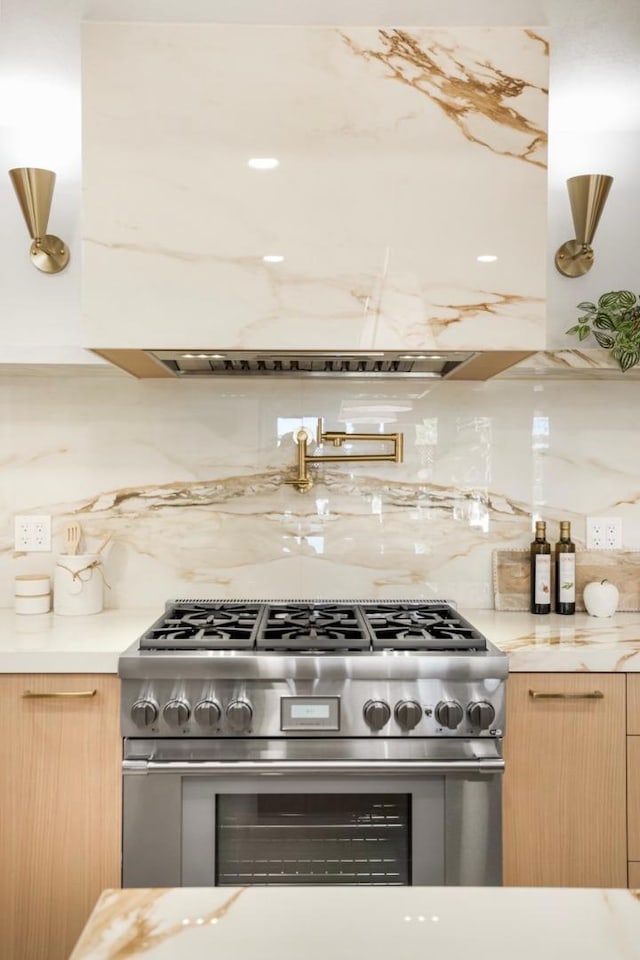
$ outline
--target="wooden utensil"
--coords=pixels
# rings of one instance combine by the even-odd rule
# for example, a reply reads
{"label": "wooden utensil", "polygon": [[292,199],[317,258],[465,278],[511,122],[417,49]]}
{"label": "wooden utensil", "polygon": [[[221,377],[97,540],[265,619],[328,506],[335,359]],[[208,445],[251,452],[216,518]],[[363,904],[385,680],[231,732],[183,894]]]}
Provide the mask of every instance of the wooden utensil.
{"label": "wooden utensil", "polygon": [[74,555],[78,553],[82,531],[80,524],[76,521],[68,521],[65,525],[63,530],[64,550],[66,554]]}

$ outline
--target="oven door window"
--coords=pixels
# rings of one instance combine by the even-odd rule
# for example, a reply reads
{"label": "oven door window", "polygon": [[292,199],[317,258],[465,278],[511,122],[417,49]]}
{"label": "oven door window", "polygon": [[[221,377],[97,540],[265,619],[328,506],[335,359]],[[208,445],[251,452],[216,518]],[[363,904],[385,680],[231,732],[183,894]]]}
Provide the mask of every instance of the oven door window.
{"label": "oven door window", "polygon": [[287,776],[249,776],[239,777],[177,776],[174,800],[182,826],[180,865],[180,883],[184,886],[237,885],[311,885],[328,884],[435,885],[445,883],[445,778],[437,776],[413,779],[402,776],[307,777]]}
{"label": "oven door window", "polygon": [[237,885],[411,884],[411,796],[401,794],[282,794],[223,794],[216,799],[216,885]]}

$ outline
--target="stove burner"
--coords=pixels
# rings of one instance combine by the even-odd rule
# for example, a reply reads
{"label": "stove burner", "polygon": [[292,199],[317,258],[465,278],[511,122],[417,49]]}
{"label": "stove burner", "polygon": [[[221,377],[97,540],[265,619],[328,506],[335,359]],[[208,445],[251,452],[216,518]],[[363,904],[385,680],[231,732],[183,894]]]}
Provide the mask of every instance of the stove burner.
{"label": "stove burner", "polygon": [[261,617],[261,604],[257,604],[195,603],[170,606],[139,642],[142,649],[252,649],[255,644],[255,636]]}
{"label": "stove burner", "polygon": [[361,608],[372,635],[374,650],[388,649],[442,651],[469,651],[486,650],[486,639],[448,605],[366,604]]}
{"label": "stove burner", "polygon": [[336,650],[368,650],[370,645],[368,634],[355,607],[346,605],[323,604],[269,605],[263,630],[257,641],[257,649],[262,650],[308,652]]}

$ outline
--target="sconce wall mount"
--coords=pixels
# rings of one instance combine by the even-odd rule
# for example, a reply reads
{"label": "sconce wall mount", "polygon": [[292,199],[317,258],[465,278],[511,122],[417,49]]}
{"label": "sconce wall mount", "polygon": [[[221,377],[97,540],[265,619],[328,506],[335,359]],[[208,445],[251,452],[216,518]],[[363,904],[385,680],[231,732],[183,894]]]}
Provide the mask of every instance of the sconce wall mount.
{"label": "sconce wall mount", "polygon": [[568,178],[567,183],[576,237],[564,243],[557,251],[555,257],[555,265],[559,272],[567,277],[575,278],[583,275],[590,270],[594,259],[594,253],[591,244],[613,181],[613,177],[599,174],[588,174]]}
{"label": "sconce wall mount", "polygon": [[8,172],[18,199],[32,242],[30,250],[31,259],[36,268],[45,273],[54,274],[64,269],[69,261],[69,249],[59,237],[47,233],[47,228],[56,176],[55,172],[39,168],[14,168]]}

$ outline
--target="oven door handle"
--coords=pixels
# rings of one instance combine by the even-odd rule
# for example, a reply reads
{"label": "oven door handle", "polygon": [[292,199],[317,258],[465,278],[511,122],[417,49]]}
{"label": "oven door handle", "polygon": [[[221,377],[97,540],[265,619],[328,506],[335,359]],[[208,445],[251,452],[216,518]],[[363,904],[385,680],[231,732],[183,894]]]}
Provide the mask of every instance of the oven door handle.
{"label": "oven door handle", "polygon": [[503,758],[481,758],[483,759],[442,761],[428,760],[404,761],[384,760],[376,761],[338,760],[314,761],[182,761],[125,760],[122,765],[124,774],[228,774],[240,776],[285,776],[291,774],[337,774],[380,775],[450,774],[459,773],[493,775],[503,773],[505,764]]}

